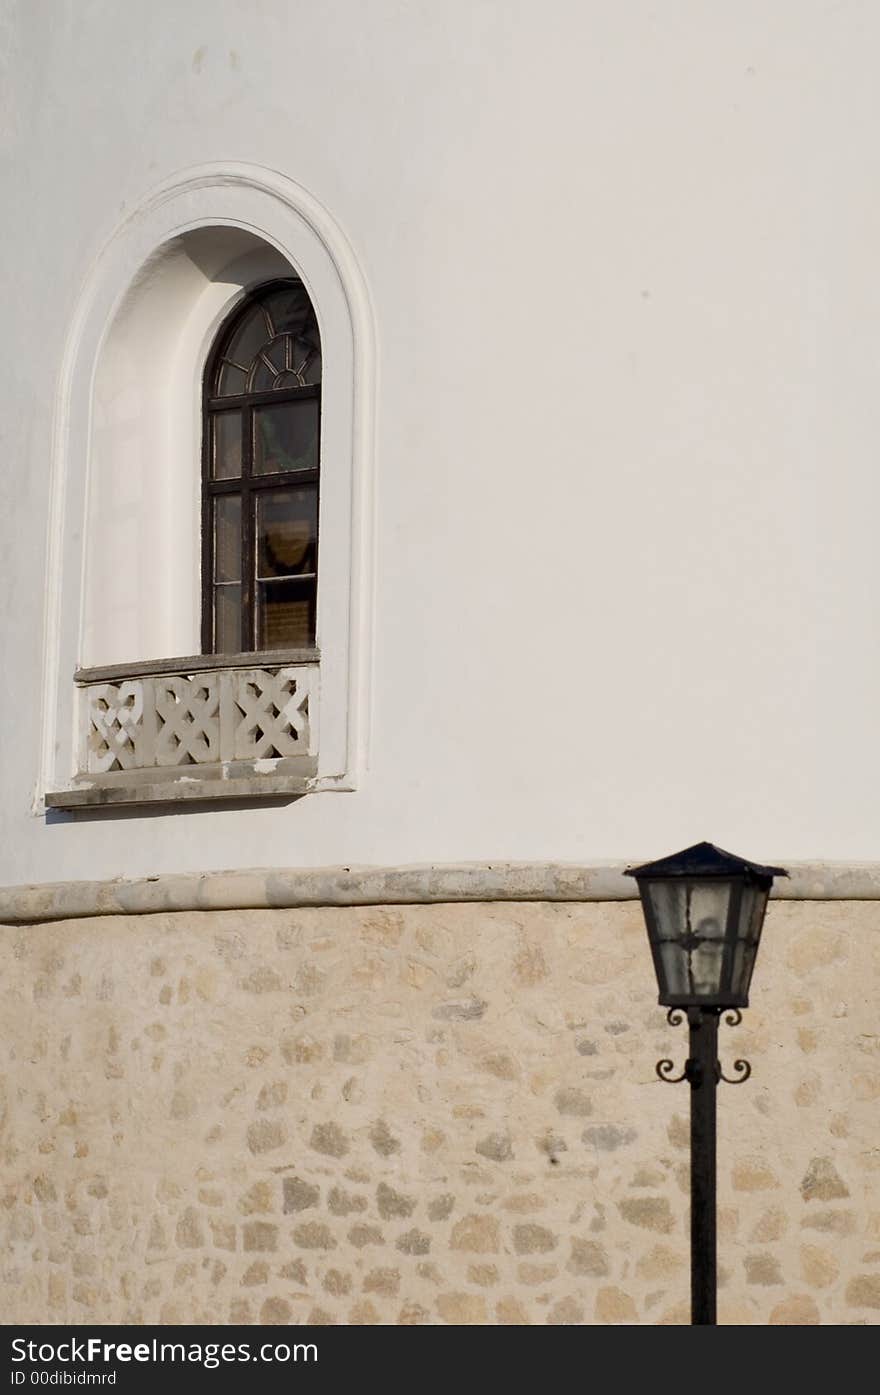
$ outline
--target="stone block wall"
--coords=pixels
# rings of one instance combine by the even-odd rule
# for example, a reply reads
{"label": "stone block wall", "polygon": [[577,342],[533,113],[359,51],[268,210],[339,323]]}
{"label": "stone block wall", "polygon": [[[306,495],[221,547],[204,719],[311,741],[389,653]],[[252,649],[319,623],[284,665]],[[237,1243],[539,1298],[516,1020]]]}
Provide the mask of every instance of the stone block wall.
{"label": "stone block wall", "polygon": [[[669,1029],[657,1000],[639,907],[619,902],[584,904],[500,903],[103,916],[0,930],[0,1302],[6,1323],[680,1323],[688,1321],[687,1087],[661,1084],[653,1071],[658,1057],[686,1057],[686,1029]],[[719,1321],[740,1324],[876,1323],[880,1317],[880,1029],[880,904],[873,902],[778,902],[771,905],[749,1010],[740,1028],[721,1027],[721,1060],[751,1059],[752,1080],[719,1092]]]}

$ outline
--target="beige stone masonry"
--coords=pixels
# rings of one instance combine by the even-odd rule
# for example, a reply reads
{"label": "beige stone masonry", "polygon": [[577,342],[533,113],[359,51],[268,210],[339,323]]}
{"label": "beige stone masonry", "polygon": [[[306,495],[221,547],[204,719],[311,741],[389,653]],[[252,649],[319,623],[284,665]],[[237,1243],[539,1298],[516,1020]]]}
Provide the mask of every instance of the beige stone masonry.
{"label": "beige stone masonry", "polygon": [[[0,1306],[6,1323],[682,1323],[688,1319],[687,1087],[660,1084],[653,1069],[659,1056],[684,1060],[687,1033],[667,1027],[656,993],[639,907],[631,902],[450,904],[172,911],[8,926],[0,930],[0,1232]],[[880,904],[776,901],[770,908],[750,1006],[741,1028],[721,1028],[721,1059],[750,1058],[753,1078],[719,1094],[719,1320],[747,1324],[877,1323],[880,1318],[880,1043],[876,1007],[880,985]]]}

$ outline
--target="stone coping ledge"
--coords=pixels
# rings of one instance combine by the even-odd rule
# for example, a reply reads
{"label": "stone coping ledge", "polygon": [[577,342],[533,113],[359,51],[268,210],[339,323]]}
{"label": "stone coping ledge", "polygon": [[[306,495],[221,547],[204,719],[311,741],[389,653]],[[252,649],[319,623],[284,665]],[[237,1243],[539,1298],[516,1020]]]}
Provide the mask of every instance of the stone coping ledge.
{"label": "stone coping ledge", "polygon": [[[86,881],[0,888],[0,924],[28,924],[106,915],[132,915],[168,912],[503,901],[585,902],[637,900],[636,884],[622,873],[628,864],[502,863],[428,864],[394,867],[348,866],[308,869],[262,869],[171,874],[134,880]],[[880,900],[880,863],[815,863],[788,863],[789,879],[776,879],[773,897],[791,900]]]}
{"label": "stone coping ledge", "polygon": [[[312,775],[282,775],[258,774],[236,777],[226,777],[225,771],[230,763],[218,763],[207,766],[192,765],[169,768],[114,772],[109,776],[81,777],[79,784],[67,790],[46,792],[45,808],[70,812],[108,808],[138,807],[149,804],[164,805],[198,802],[214,803],[224,801],[243,803],[255,800],[278,799],[288,801],[309,793],[314,786]],[[314,771],[314,762],[300,757],[303,768]],[[282,761],[276,758],[275,764],[280,766]],[[4,894],[0,890],[0,906]],[[97,886],[102,883],[82,883]],[[296,758],[287,758],[291,764]],[[157,777],[144,779],[144,775]]]}

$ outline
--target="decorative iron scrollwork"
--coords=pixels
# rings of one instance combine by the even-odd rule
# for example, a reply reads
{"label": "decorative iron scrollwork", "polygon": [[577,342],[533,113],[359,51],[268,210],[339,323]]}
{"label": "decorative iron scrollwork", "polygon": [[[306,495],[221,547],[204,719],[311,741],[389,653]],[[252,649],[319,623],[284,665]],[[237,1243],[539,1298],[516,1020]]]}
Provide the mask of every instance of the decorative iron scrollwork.
{"label": "decorative iron scrollwork", "polygon": [[[658,1077],[666,1083],[679,1083],[687,1078],[687,1064],[681,1074],[671,1076],[670,1072],[675,1068],[673,1060],[663,1059],[656,1063],[655,1069]],[[685,1014],[682,1009],[673,1007],[667,1010],[667,1022],[672,1026],[677,1026],[685,1022]]]}
{"label": "decorative iron scrollwork", "polygon": [[[699,1059],[689,1058],[680,1074],[673,1075],[674,1063],[671,1059],[665,1058],[656,1063],[655,1069],[658,1078],[666,1083],[679,1083],[686,1080],[694,1087],[699,1087],[703,1076],[703,1068],[700,1063]],[[741,1084],[751,1076],[751,1064],[747,1061],[739,1057],[733,1063],[734,1076],[729,1076],[725,1074],[718,1059],[714,1065],[714,1081],[732,1084]],[[720,1013],[726,1024],[732,1027],[740,1025],[742,1021],[742,1014],[738,1008],[729,1008]],[[681,1025],[686,1019],[685,1010],[674,1007],[667,1010],[667,1022],[672,1026]]]}
{"label": "decorative iron scrollwork", "polygon": [[738,1077],[734,1078],[726,1075],[719,1065],[719,1079],[727,1083],[736,1085],[745,1082],[751,1074],[751,1066],[749,1062],[743,1059],[736,1059],[733,1063],[733,1069],[738,1073]]}
{"label": "decorative iron scrollwork", "polygon": [[[719,1062],[717,1070],[717,1080],[734,1085],[744,1083],[751,1074],[751,1066],[749,1062],[740,1058],[733,1061],[733,1070],[737,1073],[735,1077],[729,1076],[725,1074]],[[737,1007],[724,1011],[723,1017],[726,1024],[732,1027],[739,1026],[742,1022],[742,1013]]]}
{"label": "decorative iron scrollwork", "polygon": [[675,1063],[669,1059],[663,1059],[656,1063],[655,1069],[659,1078],[666,1083],[679,1083],[687,1078],[687,1071],[686,1069],[680,1074],[674,1077],[668,1073],[675,1069]]}

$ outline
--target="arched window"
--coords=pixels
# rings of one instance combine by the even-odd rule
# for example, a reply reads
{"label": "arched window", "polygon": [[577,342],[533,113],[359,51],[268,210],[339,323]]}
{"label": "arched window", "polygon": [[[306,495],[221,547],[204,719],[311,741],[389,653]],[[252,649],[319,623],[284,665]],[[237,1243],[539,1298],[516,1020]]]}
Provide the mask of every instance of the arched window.
{"label": "arched window", "polygon": [[297,277],[271,282],[250,293],[222,327],[208,361],[204,382],[203,456],[202,647],[205,653],[233,653],[315,647],[316,633],[321,377],[321,344],[315,312],[303,284]]}
{"label": "arched window", "polygon": [[[38,788],[46,806],[61,809],[223,799],[232,801],[355,789],[366,760],[372,669],[374,322],[368,289],[350,243],[327,210],[298,185],[273,171],[237,164],[201,166],[174,176],[130,209],[93,263],[69,326],[59,375],[52,466],[41,765]],[[315,573],[320,553],[320,600]]]}

